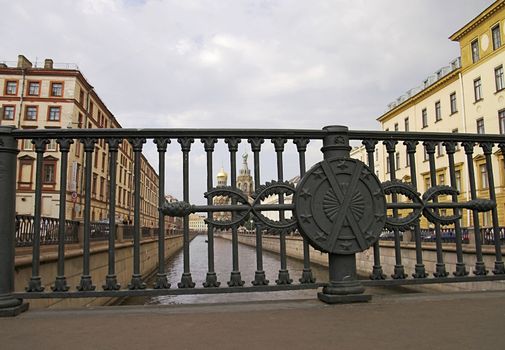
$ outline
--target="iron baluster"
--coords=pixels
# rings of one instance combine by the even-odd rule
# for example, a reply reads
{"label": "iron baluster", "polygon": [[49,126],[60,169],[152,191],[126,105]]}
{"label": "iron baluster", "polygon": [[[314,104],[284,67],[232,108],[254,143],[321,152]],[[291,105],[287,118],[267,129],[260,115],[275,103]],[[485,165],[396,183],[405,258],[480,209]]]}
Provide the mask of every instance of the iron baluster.
{"label": "iron baluster", "polygon": [[[466,269],[466,266],[463,260],[463,256],[462,243],[463,240],[461,227],[460,220],[457,220],[454,224],[455,229],[456,249],[457,260],[456,265],[456,271],[453,272],[454,276],[465,276],[469,273]],[[457,143],[453,141],[446,141],[444,143],[448,157],[450,179],[452,188],[457,189],[457,182],[455,170],[454,154],[456,150]],[[452,198],[453,203],[458,203],[458,195],[453,193]],[[460,215],[461,211],[457,208],[453,208],[453,215]]]}
{"label": "iron baluster", "polygon": [[[419,220],[414,224],[414,228],[416,251],[416,259],[415,272],[411,275],[415,278],[424,278],[429,277],[425,270],[425,266],[423,262],[422,249],[421,234]],[[411,185],[416,189],[418,188],[417,181],[416,162],[416,158],[415,156],[418,143],[417,141],[405,141],[404,144],[407,149],[407,155],[409,162],[410,173],[411,179]]]}
{"label": "iron baluster", "polygon": [[27,292],[42,292],[44,288],[41,283],[41,279],[39,275],[40,259],[41,229],[42,221],[41,217],[42,195],[43,156],[44,152],[49,141],[48,139],[33,139],[32,142],[35,146],[36,156],[36,178],[35,199],[34,218],[32,256],[32,274],[27,288],[26,289]]}
{"label": "iron baluster", "polygon": [[92,283],[90,272],[90,242],[91,226],[90,222],[91,210],[91,190],[92,162],[93,154],[97,140],[96,138],[86,138],[81,140],[84,145],[85,159],[85,197],[84,220],[83,251],[83,273],[81,277],[80,284],[76,287],[80,291],[92,291],[96,288]]}
{"label": "iron baluster", "polygon": [[[386,275],[384,273],[381,265],[380,252],[380,240],[378,240],[373,244],[374,263],[372,268],[372,272],[370,275],[370,279],[375,280],[382,280],[386,279]],[[364,145],[367,152],[368,165],[373,172],[375,170],[374,157],[375,147],[379,141],[372,139],[362,140],[363,145]]]}
{"label": "iron baluster", "polygon": [[[219,287],[221,283],[217,279],[217,275],[215,271],[214,262],[214,227],[211,225],[207,225],[208,258],[208,271],[206,275],[206,279],[202,286],[207,287]],[[209,137],[200,140],[204,144],[204,148],[206,152],[207,160],[207,191],[210,191],[213,187],[213,153],[215,145],[217,142],[217,138]],[[207,199],[207,205],[213,205],[213,199],[209,196]],[[208,212],[207,216],[210,220],[214,213]]]}
{"label": "iron baluster", "polygon": [[58,253],[57,274],[54,286],[50,287],[54,291],[68,291],[69,287],[68,288],[64,270],[65,248],[66,216],[66,197],[67,177],[68,157],[68,153],[73,140],[71,139],[58,139],[57,142],[60,147],[61,156],[60,179],[60,196],[59,201],[60,201],[58,229]]}
{"label": "iron baluster", "polygon": [[[256,242],[256,268],[254,281],[252,281],[253,286],[268,285],[270,281],[266,279],[265,272],[263,269],[263,254],[262,231],[262,227],[260,223],[256,222],[255,226]],[[264,142],[264,138],[251,138],[247,141],[251,144],[251,149],[253,153],[254,163],[254,180],[255,192],[260,186],[261,181],[260,174],[260,156],[261,146]]]}
{"label": "iron baluster", "polygon": [[[190,269],[190,255],[189,245],[190,241],[189,232],[189,219],[187,214],[183,218],[183,241],[184,263],[184,270],[181,278],[181,282],[177,283],[179,288],[194,288],[195,284],[192,280]],[[177,138],[181,146],[181,150],[183,154],[183,201],[189,204],[189,153],[194,139],[189,137]]]}
{"label": "iron baluster", "polygon": [[[313,275],[312,270],[310,264],[310,248],[308,240],[303,236],[303,256],[304,266],[301,277],[298,281],[303,284],[310,283],[314,283],[317,281]],[[307,144],[311,141],[306,138],[296,138],[292,141],[297,147],[299,157],[300,177],[301,178],[305,175],[306,171],[306,166],[305,153],[307,148]]]}
{"label": "iron baluster", "polygon": [[168,289],[171,285],[168,281],[165,269],[165,219],[160,210],[165,201],[165,157],[167,149],[167,145],[171,142],[169,138],[157,138],[152,141],[157,145],[159,160],[159,174],[158,203],[159,207],[158,234],[158,272],[156,277],[156,281],[154,285],[154,289]]}
{"label": "iron baluster", "polygon": [[[281,231],[279,235],[280,241],[280,256],[281,266],[276,284],[291,284],[292,280],[289,275],[289,272],[287,268],[286,240],[286,231]],[[284,138],[279,137],[271,140],[274,145],[277,157],[277,164],[278,182],[281,183],[284,181],[283,168],[283,158],[284,144],[288,141]],[[279,221],[282,222],[285,218],[285,214],[284,210],[279,210]],[[278,202],[280,205],[284,204],[284,196],[282,193],[278,195]]]}
{"label": "iron baluster", "polygon": [[[394,228],[395,250],[395,263],[394,272],[391,277],[395,279],[403,279],[407,277],[407,275],[404,271],[404,267],[402,263],[401,250],[401,245],[400,236],[398,228]],[[390,180],[395,182],[396,178],[395,155],[396,144],[399,142],[395,140],[386,140],[382,142],[386,147],[387,152],[389,157],[389,166]],[[396,193],[391,193],[392,203],[397,203],[397,197]],[[393,217],[396,218],[398,217],[398,210],[393,208]]]}
{"label": "iron baluster", "polygon": [[[504,263],[502,257],[498,215],[497,208],[495,205],[492,209],[492,217],[494,238],[495,254],[496,258],[493,271],[494,274],[505,274],[505,268]],[[487,142],[481,142],[480,145],[483,150],[486,160],[486,168],[488,179],[489,199],[496,202],[496,197],[493,171],[491,155],[492,153],[493,143]]]}
{"label": "iron baluster", "polygon": [[117,290],[121,288],[117,281],[117,277],[115,273],[115,249],[116,227],[115,219],[116,203],[117,164],[118,148],[122,140],[118,138],[109,138],[107,140],[109,155],[109,164],[108,168],[109,174],[109,215],[108,260],[108,273],[106,276],[105,284],[101,287],[105,290]]}
{"label": "iron baluster", "polygon": [[[437,259],[436,266],[434,274],[435,277],[445,277],[449,274],[446,270],[445,265],[443,258],[443,250],[441,238],[441,230],[439,222],[435,222],[436,245]],[[423,144],[426,149],[429,159],[430,177],[431,187],[437,187],[437,173],[435,161],[435,155],[434,157],[436,143],[431,141],[425,141]],[[436,195],[432,199],[433,203],[438,203],[438,195]],[[434,208],[434,213],[437,215],[439,211],[438,208]]]}
{"label": "iron baluster", "polygon": [[[235,224],[232,228],[232,269],[230,277],[230,281],[227,282],[229,287],[243,286],[245,282],[241,278],[241,274],[239,269],[238,248],[238,234],[237,227]],[[231,185],[232,189],[236,189],[236,154],[238,150],[238,145],[241,141],[241,139],[234,137],[230,138],[226,138],[225,141],[228,145],[230,156]],[[232,213],[232,221],[236,219],[236,213],[234,210]],[[232,198],[232,205],[237,203],[235,198]]]}
{"label": "iron baluster", "polygon": [[129,289],[146,289],[146,284],[142,281],[142,277],[140,271],[140,239],[141,235],[140,230],[140,219],[141,201],[140,201],[142,193],[141,192],[141,154],[143,146],[147,139],[144,138],[134,138],[129,140],[129,141],[133,148],[134,156],[134,189],[135,193],[134,200],[134,222],[133,243],[134,241],[133,250],[133,272],[131,280],[128,286]]}
{"label": "iron baluster", "polygon": [[[473,209],[472,214],[474,230],[476,257],[475,270],[472,272],[476,275],[487,275],[488,272],[483,261],[482,248],[481,236],[480,231],[480,225],[478,213],[477,209]],[[473,160],[473,152],[475,144],[474,142],[463,142],[462,144],[465,150],[467,157],[468,174],[470,189],[471,197],[472,201],[477,199],[474,167]]]}

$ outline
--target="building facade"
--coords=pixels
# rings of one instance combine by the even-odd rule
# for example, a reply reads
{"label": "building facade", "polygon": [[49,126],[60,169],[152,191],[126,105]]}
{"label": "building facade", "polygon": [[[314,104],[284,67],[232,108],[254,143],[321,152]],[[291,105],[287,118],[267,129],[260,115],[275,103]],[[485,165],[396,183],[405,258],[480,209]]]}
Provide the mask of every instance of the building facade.
{"label": "building facade", "polygon": [[[120,124],[76,66],[66,64],[62,66],[54,63],[49,58],[45,60],[43,67],[36,67],[24,56],[20,55],[16,66],[0,63],[0,125],[7,125],[22,129],[49,128],[121,128]],[[92,184],[90,189],[84,189],[84,146],[75,139],[69,153],[68,183],[66,192],[67,200],[67,219],[82,220],[83,214],[85,190],[91,190],[91,221],[105,220],[109,214],[109,163],[108,144],[103,140],[98,140],[93,153]],[[133,197],[135,193],[133,182],[133,151],[129,141],[123,140],[118,151],[116,199],[116,217],[118,222],[129,222],[133,220]],[[34,147],[29,139],[19,142],[16,208],[18,214],[33,215],[34,207],[35,173],[35,156]],[[42,196],[42,216],[58,217],[59,209],[59,199],[60,155],[57,142],[51,140],[44,153],[42,176],[43,191]],[[150,227],[157,226],[158,208],[158,174],[142,155],[140,195],[141,199],[141,225]]]}
{"label": "building facade", "polygon": [[[450,40],[458,42],[461,56],[453,60],[448,64],[426,78],[421,85],[410,90],[389,104],[386,112],[377,119],[384,131],[447,132],[452,133],[505,134],[505,80],[504,76],[505,54],[504,40],[505,32],[505,0],[498,0],[451,36]],[[503,155],[498,151],[492,155],[500,225],[505,225],[505,177]],[[470,199],[468,179],[468,167],[464,150],[460,145],[455,154],[456,186],[460,193],[460,200]],[[488,182],[484,156],[481,148],[476,145],[473,157],[478,197],[488,198]],[[423,193],[431,186],[428,157],[422,144],[418,144],[416,156],[418,191]],[[399,142],[395,156],[396,178],[410,182],[410,167],[405,146]],[[448,162],[442,142],[436,148],[437,185],[449,185]],[[383,145],[378,144],[374,155],[377,175],[383,181],[388,180],[390,173],[388,155]],[[483,227],[491,227],[491,212],[480,214],[480,221]],[[352,150],[352,157],[367,160],[364,147],[359,147]],[[462,223],[463,227],[473,225],[471,215],[464,209]],[[425,227],[429,224],[425,221],[420,224]]]}

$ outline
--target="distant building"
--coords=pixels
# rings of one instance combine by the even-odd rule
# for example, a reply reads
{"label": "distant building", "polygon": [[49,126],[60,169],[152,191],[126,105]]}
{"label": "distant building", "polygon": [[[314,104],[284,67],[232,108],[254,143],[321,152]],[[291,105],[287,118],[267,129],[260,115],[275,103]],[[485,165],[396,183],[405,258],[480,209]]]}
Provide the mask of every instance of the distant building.
{"label": "distant building", "polygon": [[204,220],[205,220],[205,216],[204,216],[197,214],[190,214],[189,217],[189,228],[191,231],[202,232],[207,232],[207,226]]}
{"label": "distant building", "polygon": [[[0,63],[0,125],[11,125],[21,129],[44,128],[48,129],[75,128],[120,128],[122,127],[75,64],[56,64],[50,59],[45,59],[43,67],[34,66],[25,56],[19,55],[17,64]],[[107,218],[109,214],[109,163],[108,146],[104,140],[100,140],[95,145],[93,160],[91,194],[91,220],[95,221]],[[133,153],[132,146],[124,139],[118,153],[116,199],[116,214],[118,222],[128,222],[133,220]],[[34,207],[35,173],[35,156],[34,147],[30,140],[19,141],[18,168],[16,206],[18,214],[33,215]],[[84,204],[84,146],[76,139],[69,152],[68,184],[66,189],[67,207],[66,219],[82,220]],[[53,140],[46,146],[42,172],[42,216],[59,217],[60,157],[58,144]],[[141,226],[156,226],[158,221],[158,174],[142,155],[141,162]]]}
{"label": "distant building", "polygon": [[[389,104],[386,112],[377,119],[383,130],[390,131],[435,132],[493,134],[505,134],[505,78],[504,74],[505,56],[505,0],[498,0],[451,36],[451,40],[459,43],[461,56],[455,59],[426,78],[421,85],[410,90]],[[500,223],[505,225],[505,175],[503,154],[495,148],[492,157]],[[460,146],[455,153],[456,186],[460,193],[460,200],[467,200],[469,196],[468,171],[464,149]],[[481,148],[477,145],[474,150],[473,158],[478,197],[489,198],[488,183],[485,161]],[[416,158],[417,181],[419,192],[425,192],[431,185],[428,158],[421,144],[417,147]],[[396,178],[410,182],[410,167],[405,146],[399,142],[395,155]],[[441,142],[436,149],[436,176],[438,185],[449,185],[448,160]],[[390,173],[388,155],[383,144],[377,144],[374,156],[376,173],[382,181],[389,179]],[[352,150],[352,157],[366,161],[367,157],[364,147],[359,147]],[[491,212],[480,213],[480,223],[485,227],[491,226]],[[472,216],[464,209],[462,224],[466,226],[472,225]],[[422,226],[427,226],[423,218]]]}

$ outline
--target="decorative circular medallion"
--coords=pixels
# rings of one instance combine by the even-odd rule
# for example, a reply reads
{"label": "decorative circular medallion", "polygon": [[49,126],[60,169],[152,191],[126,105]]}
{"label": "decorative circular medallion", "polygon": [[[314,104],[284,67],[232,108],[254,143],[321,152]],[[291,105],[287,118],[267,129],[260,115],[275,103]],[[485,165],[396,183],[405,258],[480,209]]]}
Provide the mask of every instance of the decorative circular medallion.
{"label": "decorative circular medallion", "polygon": [[308,239],[313,246],[321,251],[338,254],[351,254],[366,250],[378,239],[386,221],[386,200],[380,181],[364,163],[355,159],[334,158],[318,163],[307,172],[298,185],[294,198],[296,216],[301,234]]}

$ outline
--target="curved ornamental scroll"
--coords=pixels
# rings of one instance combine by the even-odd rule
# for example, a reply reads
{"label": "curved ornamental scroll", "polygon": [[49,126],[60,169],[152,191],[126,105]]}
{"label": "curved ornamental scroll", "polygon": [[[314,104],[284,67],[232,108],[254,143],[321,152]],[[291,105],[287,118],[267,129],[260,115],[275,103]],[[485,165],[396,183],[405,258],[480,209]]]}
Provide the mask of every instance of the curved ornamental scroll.
{"label": "curved ornamental scroll", "polygon": [[398,180],[387,181],[382,184],[386,195],[396,194],[405,196],[408,202],[387,203],[387,209],[400,209],[411,210],[408,214],[402,217],[397,217],[387,216],[385,227],[391,230],[396,229],[405,230],[410,228],[417,223],[421,216],[425,216],[427,220],[433,223],[438,223],[442,225],[448,225],[453,224],[461,218],[461,214],[455,215],[441,215],[438,209],[466,209],[475,210],[479,212],[484,212],[492,210],[496,205],[495,201],[487,199],[477,199],[459,203],[457,202],[440,202],[436,201],[437,197],[445,195],[449,196],[458,195],[459,191],[449,186],[435,186],[430,188],[421,196],[411,184]]}
{"label": "curved ornamental scroll", "polygon": [[198,206],[183,202],[165,202],[160,211],[163,215],[172,216],[184,216],[198,212],[224,212],[235,213],[235,216],[229,215],[230,219],[220,220],[212,218],[206,218],[205,222],[216,229],[225,230],[236,228],[243,225],[252,216],[253,220],[264,228],[273,233],[289,233],[297,229],[297,223],[295,217],[279,220],[273,220],[264,215],[261,211],[272,211],[289,210],[293,211],[295,205],[291,204],[265,204],[263,203],[268,197],[281,195],[288,196],[292,195],[296,192],[293,184],[287,182],[281,182],[273,181],[261,186],[252,194],[250,200],[244,192],[237,188],[226,186],[216,187],[211,189],[204,194],[205,198],[213,199],[217,197],[223,197],[227,198],[229,203],[233,201],[237,204],[227,204]]}

